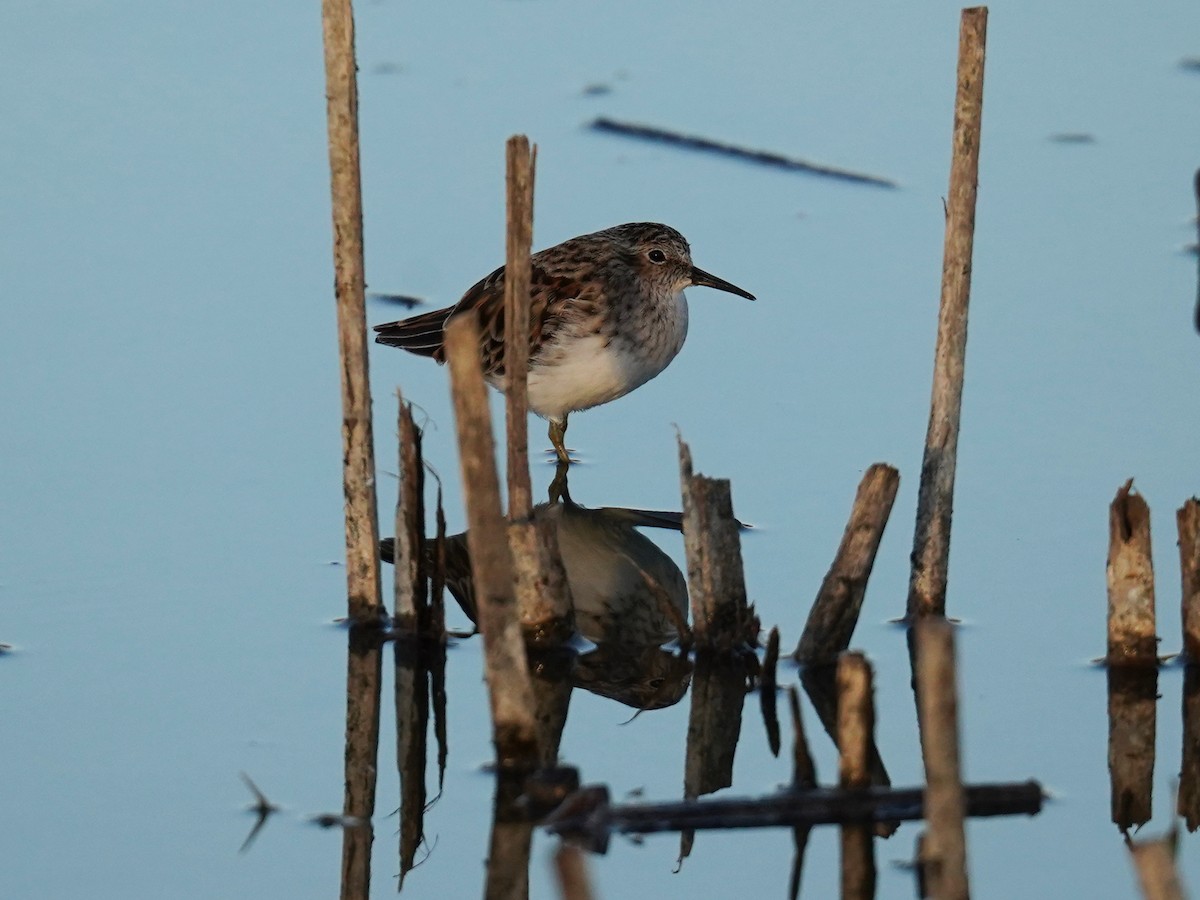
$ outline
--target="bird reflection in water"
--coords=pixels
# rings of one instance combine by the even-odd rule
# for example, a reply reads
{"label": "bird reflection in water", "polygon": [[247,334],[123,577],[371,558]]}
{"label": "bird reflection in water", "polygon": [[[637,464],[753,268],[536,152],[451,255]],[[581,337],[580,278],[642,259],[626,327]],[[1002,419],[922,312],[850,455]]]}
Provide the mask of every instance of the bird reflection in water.
{"label": "bird reflection in water", "polygon": [[[688,602],[686,578],[677,564],[637,528],[659,528],[681,531],[681,514],[619,507],[586,508],[571,500],[566,479],[566,466],[559,466],[550,491],[551,501],[535,506],[534,517],[553,521],[574,606],[575,625],[580,635],[596,647],[578,656],[572,674],[574,685],[640,710],[664,708],[676,703],[687,693],[692,664],[685,654],[673,653],[661,645],[686,634]],[[465,532],[446,537],[446,587],[472,622],[478,621]],[[392,561],[392,541],[386,539],[381,546],[384,561]]]}

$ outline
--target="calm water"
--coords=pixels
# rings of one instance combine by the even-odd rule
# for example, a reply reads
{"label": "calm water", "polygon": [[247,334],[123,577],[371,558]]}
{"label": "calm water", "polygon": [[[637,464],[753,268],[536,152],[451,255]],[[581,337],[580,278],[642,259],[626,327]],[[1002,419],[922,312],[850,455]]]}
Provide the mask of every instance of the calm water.
{"label": "calm water", "polygon": [[[0,10],[3,318],[0,330],[0,640],[15,649],[0,659],[3,892],[11,897],[330,897],[337,889],[341,835],[306,823],[306,816],[341,809],[345,634],[328,623],[344,609],[339,434],[319,5],[17,2]],[[575,417],[570,438],[584,458],[570,485],[582,504],[678,509],[674,424],[689,441],[700,472],[732,478],[737,515],[759,527],[744,540],[748,587],[761,617],[793,645],[839,539],[860,473],[877,459],[897,465],[904,479],[854,641],[876,664],[879,741],[897,784],[918,783],[921,772],[902,633],[884,623],[902,611],[934,339],[959,5],[882,10],[869,3],[810,10],[792,4],[475,2],[454,10],[384,1],[357,9],[369,287],[448,303],[503,259],[503,139],[521,130],[539,144],[536,245],[625,221],[665,220],[689,236],[697,264],[756,293],[758,304],[696,289],[688,347],[662,377],[621,402]],[[1085,662],[1103,651],[1106,504],[1131,474],[1153,508],[1163,649],[1179,647],[1174,509],[1199,489],[1200,338],[1190,325],[1196,278],[1191,177],[1200,162],[1200,77],[1177,64],[1200,53],[1200,7],[1006,3],[991,5],[971,328],[952,555],[950,611],[966,620],[960,635],[965,774],[974,781],[1041,778],[1060,798],[1036,820],[983,821],[968,830],[972,881],[977,897],[1134,897],[1133,876],[1108,812],[1105,678]],[[493,789],[478,640],[451,648],[447,787],[427,817],[430,857],[405,881],[406,896],[479,896]],[[703,835],[677,875],[674,837],[615,843],[591,872],[601,896],[781,896],[788,878],[790,834]],[[663,801],[681,794],[687,702],[629,720],[629,707],[577,690],[561,752],[587,779]],[[426,456],[444,476],[451,531],[463,526],[445,371],[382,347],[372,358],[381,470],[394,472],[394,385],[427,413]],[[643,121],[896,178],[896,192],[819,180],[590,133],[582,125],[597,115]],[[1180,672],[1161,675],[1153,832],[1168,827],[1180,742]],[[394,890],[397,778],[388,749],[395,727],[385,705],[375,865],[375,894]],[[733,774],[736,793],[765,793],[789,778],[748,707]],[[809,846],[804,896],[833,895],[837,837],[818,831]],[[243,856],[236,852],[250,826],[242,769],[285,808]],[[914,827],[881,846],[880,897],[911,896],[910,876],[885,864],[911,856]],[[531,895],[554,897],[547,839],[534,840]],[[1200,886],[1200,857],[1184,837],[1184,879]],[[819,733],[813,741],[820,773],[835,772],[833,750]],[[679,535],[650,534],[678,562]],[[1091,133],[1093,144],[1050,141],[1063,132]],[[394,307],[373,306],[372,322],[399,317]]]}

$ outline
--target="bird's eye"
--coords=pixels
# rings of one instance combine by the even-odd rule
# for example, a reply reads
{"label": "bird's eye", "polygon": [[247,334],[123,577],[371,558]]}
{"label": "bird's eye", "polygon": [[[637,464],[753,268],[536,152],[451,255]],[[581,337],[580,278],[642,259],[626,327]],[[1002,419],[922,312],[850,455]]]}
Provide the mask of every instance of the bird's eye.
{"label": "bird's eye", "polygon": [[666,260],[666,255],[661,249],[653,249],[648,252],[648,257],[650,261],[657,264],[663,264]]}

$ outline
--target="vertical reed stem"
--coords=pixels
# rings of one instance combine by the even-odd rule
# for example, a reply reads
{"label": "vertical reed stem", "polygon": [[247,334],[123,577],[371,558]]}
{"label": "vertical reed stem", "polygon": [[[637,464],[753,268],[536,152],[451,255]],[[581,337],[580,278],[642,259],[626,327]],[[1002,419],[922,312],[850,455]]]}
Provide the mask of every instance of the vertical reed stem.
{"label": "vertical reed stem", "polygon": [[507,427],[507,458],[509,517],[511,521],[523,521],[532,514],[532,496],[528,456],[528,410],[527,373],[530,350],[530,295],[531,269],[530,256],[533,222],[533,198],[536,149],[531,150],[527,136],[517,135],[509,138],[506,150],[507,222],[504,296],[505,300],[505,355]]}
{"label": "vertical reed stem", "polygon": [[922,467],[907,610],[908,619],[944,614],[957,448],[961,411],[978,176],[984,73],[987,7],[963,9],[961,18],[950,181],[947,201],[944,258],[930,415]]}
{"label": "vertical reed stem", "polygon": [[322,14],[326,76],[327,113],[334,241],[333,248],[339,343],[343,421],[342,431],[349,618],[362,622],[382,614],[377,511],[366,328],[361,185],[358,138],[356,73],[353,14],[350,0],[322,0]]}
{"label": "vertical reed stem", "polygon": [[507,144],[507,226],[505,280],[505,348],[509,538],[519,619],[528,636],[551,642],[565,641],[573,631],[573,609],[558,549],[556,529],[548,522],[534,522],[528,452],[528,409],[527,374],[530,349],[531,264],[530,256],[533,222],[533,197],[536,150],[524,135],[511,136]]}

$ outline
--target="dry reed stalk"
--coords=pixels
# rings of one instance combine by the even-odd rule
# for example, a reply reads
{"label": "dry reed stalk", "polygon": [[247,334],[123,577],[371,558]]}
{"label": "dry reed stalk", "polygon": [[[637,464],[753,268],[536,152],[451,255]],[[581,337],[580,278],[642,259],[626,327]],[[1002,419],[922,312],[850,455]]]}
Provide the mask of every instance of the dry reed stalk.
{"label": "dry reed stalk", "polygon": [[1173,831],[1163,837],[1136,842],[1129,841],[1128,846],[1137,876],[1142,895],[1145,900],[1182,900],[1186,895],[1176,866],[1177,834]]}
{"label": "dry reed stalk", "polygon": [[328,137],[331,180],[334,259],[343,418],[342,428],[348,606],[348,617],[360,622],[378,618],[383,612],[378,544],[379,540],[366,328],[361,181],[358,138],[356,68],[351,0],[322,0],[322,15],[326,81]]}
{"label": "dry reed stalk", "polygon": [[683,505],[683,525],[689,592],[692,611],[692,631],[697,648],[730,648],[756,639],[757,625],[748,606],[743,570],[738,523],[734,516],[729,481],[694,474],[689,446],[680,438],[679,443]]}
{"label": "dry reed stalk", "polygon": [[960,423],[977,192],[984,79],[987,7],[963,9],[961,17],[950,179],[947,201],[943,268],[931,405],[921,475],[907,609],[909,620],[928,615],[944,615],[957,447]]}
{"label": "dry reed stalk", "polygon": [[500,765],[530,764],[538,758],[533,697],[523,639],[514,600],[512,566],[501,504],[490,413],[479,351],[480,336],[478,323],[473,315],[458,315],[446,325],[445,340],[450,371],[468,523],[467,537],[480,629],[483,635],[486,672],[493,723],[493,735]]}
{"label": "dry reed stalk", "polygon": [[394,575],[394,614],[396,627],[403,631],[425,631],[430,628],[428,604],[428,574],[426,570],[424,547],[424,472],[421,453],[421,433],[413,421],[411,404],[406,404],[397,389],[399,408],[398,422],[400,487],[397,498],[393,557]]}
{"label": "dry reed stalk", "polygon": [[559,888],[560,897],[564,900],[592,900],[593,895],[588,876],[586,862],[580,849],[564,843],[560,845],[555,854],[554,862]]}
{"label": "dry reed stalk", "polygon": [[1107,660],[1110,665],[1129,665],[1152,666],[1157,664],[1157,642],[1155,618],[1155,591],[1151,546],[1150,513],[1147,503],[1140,494],[1133,493],[1131,478],[1118,492],[1109,510],[1109,546],[1106,570],[1108,594],[1108,641]]}
{"label": "dry reed stalk", "polygon": [[573,609],[554,529],[549,523],[536,524],[533,520],[532,495],[528,453],[528,391],[527,379],[530,348],[531,263],[530,258],[533,223],[533,200],[536,151],[524,135],[511,136],[506,147],[507,220],[505,280],[505,348],[509,538],[519,619],[528,637],[550,643],[562,643],[573,634]]}
{"label": "dry reed stalk", "polygon": [[899,472],[894,468],[881,462],[869,467],[859,484],[850,516],[834,560],[823,581],[793,656],[801,664],[830,663],[848,647],[859,616],[877,551],[898,490]]}
{"label": "dry reed stalk", "polygon": [[506,147],[506,181],[507,203],[506,260],[504,277],[506,406],[507,414],[507,458],[509,517],[511,521],[528,520],[532,514],[532,493],[528,459],[528,402],[527,379],[530,349],[531,264],[530,260],[533,224],[533,198],[536,151],[531,149],[527,136],[516,135],[509,138]]}

